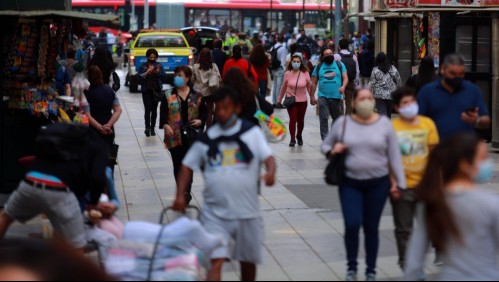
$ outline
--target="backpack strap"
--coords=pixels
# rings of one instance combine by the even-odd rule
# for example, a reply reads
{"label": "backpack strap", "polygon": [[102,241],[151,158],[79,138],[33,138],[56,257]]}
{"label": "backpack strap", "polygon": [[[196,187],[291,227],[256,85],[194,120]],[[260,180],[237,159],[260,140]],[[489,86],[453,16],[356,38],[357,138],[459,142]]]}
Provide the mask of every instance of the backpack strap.
{"label": "backpack strap", "polygon": [[340,87],[344,86],[343,85],[343,80],[342,71],[342,67],[341,62],[337,61],[335,61],[339,69],[340,75],[341,86]]}
{"label": "backpack strap", "polygon": [[252,129],[257,126],[256,125],[248,121],[241,119],[242,123],[239,132],[231,136],[221,136],[215,139],[211,139],[208,134],[208,132],[204,132],[200,137],[198,141],[208,146],[209,147],[208,156],[210,158],[216,158],[219,152],[218,144],[222,142],[228,142],[230,141],[237,142],[241,150],[241,151],[248,163],[251,162],[254,156],[250,149],[248,148],[247,144],[242,141],[240,137],[245,133]]}

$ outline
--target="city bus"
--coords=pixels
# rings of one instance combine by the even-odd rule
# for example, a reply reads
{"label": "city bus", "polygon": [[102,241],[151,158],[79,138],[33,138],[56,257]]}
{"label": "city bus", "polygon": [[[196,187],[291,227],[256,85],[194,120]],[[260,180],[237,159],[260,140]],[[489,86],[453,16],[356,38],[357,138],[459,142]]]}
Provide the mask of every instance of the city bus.
{"label": "city bus", "polygon": [[[309,29],[326,29],[328,24],[331,11],[330,1],[324,0],[306,0],[302,2],[298,0],[186,0],[182,2],[174,0],[149,0],[149,23],[152,27],[156,22],[157,17],[163,18],[176,17],[176,26],[155,26],[159,28],[180,28],[186,26],[197,26],[218,27],[223,33],[232,28],[245,32],[257,30],[263,31],[269,28],[280,33],[284,33],[291,29],[302,27]],[[115,14],[121,16],[121,29],[125,31],[130,30],[130,15],[132,11],[131,0],[72,0],[73,10],[103,14]],[[139,29],[143,28],[144,6],[144,0],[134,0],[135,12]],[[157,15],[157,10],[161,10],[160,7],[166,7],[170,5],[181,5],[183,15],[179,17],[178,14],[166,15]]]}

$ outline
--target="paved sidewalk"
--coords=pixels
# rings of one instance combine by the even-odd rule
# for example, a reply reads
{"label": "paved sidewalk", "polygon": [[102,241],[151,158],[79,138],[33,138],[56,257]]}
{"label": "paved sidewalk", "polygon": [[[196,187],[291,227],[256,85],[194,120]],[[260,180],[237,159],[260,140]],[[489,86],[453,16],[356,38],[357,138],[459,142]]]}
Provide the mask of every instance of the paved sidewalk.
{"label": "paved sidewalk", "polygon": [[[319,124],[314,108],[310,107],[307,114],[304,136],[305,145],[301,148],[288,148],[289,139],[280,144],[271,145],[278,162],[278,182],[273,188],[262,188],[261,202],[265,224],[266,234],[264,258],[265,262],[258,270],[258,280],[343,280],[346,271],[345,250],[343,243],[343,223],[340,211],[336,187],[325,186],[323,179],[323,171],[327,163],[319,150],[320,143]],[[140,93],[129,93],[127,87],[123,87],[119,92],[123,113],[116,127],[116,143],[120,145],[119,164],[115,171],[116,186],[122,207],[118,215],[123,221],[138,220],[158,222],[160,210],[172,203],[175,195],[175,184],[171,159],[161,140],[163,132],[158,130],[158,136],[147,138],[144,134],[143,107]],[[378,279],[383,280],[398,280],[402,274],[397,265],[397,254],[390,206],[387,202],[380,229],[381,240],[378,264]],[[14,225],[7,236],[25,235],[29,232],[41,232],[40,221],[34,221],[26,226]],[[223,276],[224,280],[232,280],[239,279],[238,264],[226,263]],[[196,173],[193,190],[195,204],[201,206],[202,178]],[[288,122],[287,111],[277,110],[278,115]],[[359,279],[363,279],[363,254],[359,259],[361,267]],[[431,267],[434,255],[430,255],[428,270],[432,273],[436,271]],[[498,156],[494,154],[494,160],[498,161]],[[491,184],[490,189],[498,184]]]}

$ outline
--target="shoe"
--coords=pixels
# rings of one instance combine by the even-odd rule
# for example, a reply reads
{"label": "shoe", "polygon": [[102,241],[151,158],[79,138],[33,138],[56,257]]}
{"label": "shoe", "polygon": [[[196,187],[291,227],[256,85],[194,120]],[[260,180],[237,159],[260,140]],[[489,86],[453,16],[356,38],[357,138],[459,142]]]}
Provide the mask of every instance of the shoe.
{"label": "shoe", "polygon": [[296,141],[295,140],[291,140],[290,145],[289,143],[289,147],[295,147],[296,143]]}
{"label": "shoe", "polygon": [[185,196],[185,202],[186,206],[188,206],[192,200],[192,196],[190,192],[186,192],[184,196]]}
{"label": "shoe", "polygon": [[434,263],[435,266],[440,267],[444,265],[443,259],[441,255],[439,254],[441,253],[437,253],[436,256]]}
{"label": "shoe", "polygon": [[297,136],[298,145],[301,146],[305,145],[304,144],[303,139],[301,136]]}
{"label": "shoe", "polygon": [[151,129],[150,132],[151,136],[156,136],[155,130],[153,129]]}
{"label": "shoe", "polygon": [[146,129],[144,132],[146,136],[146,137],[150,137],[151,134],[150,129]]}
{"label": "shoe", "polygon": [[370,273],[366,275],[366,281],[376,281],[376,274],[372,273]]}
{"label": "shoe", "polygon": [[357,281],[357,273],[354,271],[348,271],[346,276],[345,281]]}

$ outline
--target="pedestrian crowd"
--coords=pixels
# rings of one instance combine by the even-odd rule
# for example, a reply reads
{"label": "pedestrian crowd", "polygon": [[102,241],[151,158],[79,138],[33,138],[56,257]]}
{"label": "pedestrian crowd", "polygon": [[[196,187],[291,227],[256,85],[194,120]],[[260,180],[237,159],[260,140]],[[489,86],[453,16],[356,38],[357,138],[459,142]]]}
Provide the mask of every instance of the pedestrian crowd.
{"label": "pedestrian crowd", "polygon": [[[346,281],[357,281],[361,227],[364,232],[366,259],[366,281],[375,281],[379,241],[379,225],[386,202],[391,201],[400,267],[408,280],[424,279],[423,262],[429,246],[433,246],[443,263],[440,280],[486,280],[499,278],[499,269],[496,261],[499,225],[498,198],[479,189],[479,184],[490,182],[494,169],[485,144],[479,139],[475,131],[489,128],[491,120],[479,88],[465,79],[465,63],[459,55],[449,54],[437,73],[430,58],[423,58],[418,73],[403,86],[401,76],[387,54],[381,52],[375,56],[373,39],[340,40],[337,46],[316,42],[305,34],[270,37],[264,40],[255,35],[251,41],[244,35],[231,31],[225,40],[214,40],[213,49],[202,49],[194,66],[179,66],[174,71],[173,89],[160,96],[164,71],[155,48],[147,51],[148,60],[139,69],[144,107],[145,136],[155,136],[157,128],[163,131],[164,143],[172,158],[177,191],[173,208],[182,212],[192,199],[193,173],[200,172],[204,179],[203,206],[200,219],[205,229],[224,238],[225,244],[213,252],[208,280],[220,281],[224,259],[231,258],[240,262],[242,280],[256,280],[256,266],[262,262],[264,231],[259,203],[260,185],[273,186],[276,180],[276,161],[255,114],[260,110],[269,116],[284,107],[289,115],[290,147],[303,146],[306,110],[309,104],[319,108],[321,151],[330,159],[343,155],[339,185],[339,193],[345,227],[344,239],[347,263]],[[113,168],[107,156],[114,146],[114,126],[121,113],[118,97],[110,86],[114,67],[108,59],[109,52],[97,50],[88,67],[89,88],[86,92],[91,129],[74,133],[89,136],[82,145],[86,162],[70,157],[61,158],[64,152],[41,150],[26,176],[0,215],[0,238],[14,220],[24,222],[41,213],[46,213],[58,234],[76,247],[83,247],[91,235],[98,228],[120,239],[120,224],[112,216],[119,206],[112,182],[112,170],[106,178],[106,168]],[[93,219],[92,232],[85,232],[83,210],[98,211],[102,216]],[[66,134],[73,129],[63,127],[51,130]],[[315,65],[311,63],[312,55],[320,57]],[[84,177],[91,185],[81,186]]]}

